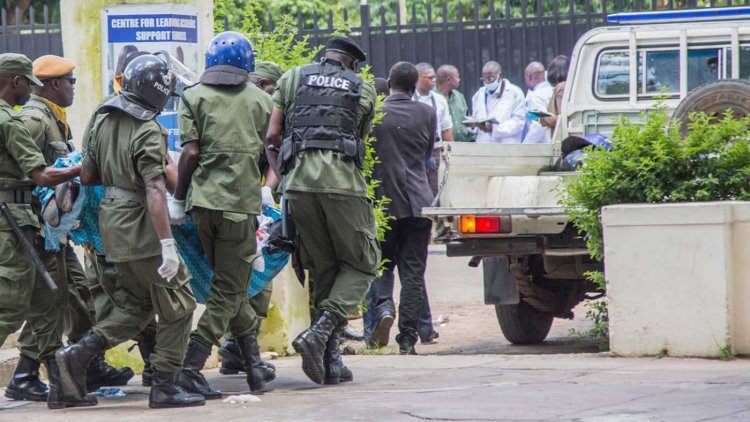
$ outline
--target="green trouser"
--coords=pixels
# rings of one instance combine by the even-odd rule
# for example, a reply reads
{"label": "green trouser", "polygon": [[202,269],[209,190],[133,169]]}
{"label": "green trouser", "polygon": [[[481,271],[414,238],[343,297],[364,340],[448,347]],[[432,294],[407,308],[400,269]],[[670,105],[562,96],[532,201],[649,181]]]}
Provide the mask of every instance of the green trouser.
{"label": "green trouser", "polygon": [[[93,300],[94,305],[96,312],[96,320],[103,320],[109,316],[115,307],[113,301],[113,297],[116,287],[118,274],[114,264],[108,262],[103,255],[98,255],[94,250],[87,250],[85,256],[85,265],[87,281]],[[156,333],[156,321],[153,319],[144,330],[149,333]]]}
{"label": "green trouser", "polygon": [[[61,318],[61,331],[72,344],[78,340],[92,328],[96,321],[93,302],[86,281],[86,276],[73,247],[68,244],[63,246],[65,266],[65,274],[67,281],[67,304]],[[37,346],[29,324],[25,324],[18,340],[18,348],[22,354],[35,360],[39,361],[39,350]],[[51,259],[46,269],[54,276],[58,276],[58,259]],[[38,249],[37,251],[40,255],[53,253]]]}
{"label": "green trouser", "polygon": [[114,306],[108,316],[96,324],[93,329],[94,333],[104,340],[108,349],[136,336],[152,322],[155,315],[158,316],[156,335],[157,347],[150,359],[153,366],[162,372],[175,372],[181,368],[190,332],[193,312],[196,306],[194,298],[188,284],[190,275],[182,262],[177,276],[170,283],[160,277],[157,270],[161,263],[161,257],[158,256],[134,261],[114,264],[117,274],[112,299]]}
{"label": "green trouser", "polygon": [[323,310],[330,311],[345,320],[359,305],[376,273],[381,258],[372,206],[366,198],[341,194],[287,191],[284,196],[290,201],[291,214],[298,230],[300,254],[303,265],[311,271],[313,279],[311,297],[317,313]]}
{"label": "green trouser", "polygon": [[[59,320],[67,296],[64,281],[56,280],[59,290],[55,293],[51,292],[35,269],[32,261],[13,232],[9,231],[0,231],[0,346],[4,343],[9,334],[16,332],[26,320],[38,351],[35,356],[28,356],[37,360],[53,356],[56,350],[63,345]],[[33,244],[37,229],[25,226],[22,229],[27,239]],[[50,252],[39,255],[46,265],[51,265],[55,258]]]}
{"label": "green trouser", "polygon": [[[259,331],[262,320],[266,318],[269,310],[272,293],[273,282],[269,282],[264,288],[264,289],[251,298],[247,299],[249,304],[255,312],[255,317],[257,324],[256,333]],[[224,333],[224,339],[229,339],[233,338],[232,334],[229,332]]]}
{"label": "green trouser", "polygon": [[256,216],[251,214],[240,214],[194,207],[190,213],[202,243],[203,249],[214,272],[210,290],[205,306],[205,310],[198,323],[196,330],[191,334],[191,338],[208,347],[215,345],[219,346],[219,340],[227,330],[236,337],[242,337],[254,333],[258,326],[258,318],[255,311],[247,299],[247,293],[252,267],[252,261],[256,252]]}

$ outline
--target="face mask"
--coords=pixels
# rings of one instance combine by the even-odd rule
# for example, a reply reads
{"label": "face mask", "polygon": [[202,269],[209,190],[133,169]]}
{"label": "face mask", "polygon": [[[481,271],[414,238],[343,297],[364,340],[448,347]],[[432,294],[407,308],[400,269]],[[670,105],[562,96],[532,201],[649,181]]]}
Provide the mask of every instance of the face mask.
{"label": "face mask", "polygon": [[500,83],[499,79],[489,84],[485,84],[486,91],[490,93],[494,93],[497,89],[498,88]]}

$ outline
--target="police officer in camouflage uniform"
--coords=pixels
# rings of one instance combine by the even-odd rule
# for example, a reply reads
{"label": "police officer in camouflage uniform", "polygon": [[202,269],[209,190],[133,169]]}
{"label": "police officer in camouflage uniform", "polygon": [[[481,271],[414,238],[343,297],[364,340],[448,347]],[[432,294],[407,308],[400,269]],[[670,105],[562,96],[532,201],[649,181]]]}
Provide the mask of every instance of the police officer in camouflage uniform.
{"label": "police officer in camouflage uniform", "polygon": [[203,394],[206,399],[220,398],[222,393],[212,390],[200,372],[210,354],[212,345],[220,346],[219,340],[228,329],[237,341],[247,375],[247,382],[252,392],[264,391],[266,380],[257,342],[258,317],[246,298],[256,247],[255,229],[261,203],[259,159],[272,107],[270,96],[248,81],[248,72],[254,71],[254,53],[248,40],[241,34],[229,31],[217,35],[211,42],[206,54],[206,68],[199,83],[183,91],[179,112],[180,131],[183,150],[180,158],[178,182],[169,212],[174,224],[185,219],[185,208],[190,212],[209,262],[214,272],[205,310],[191,336],[179,382],[189,391]]}
{"label": "police officer in camouflage uniform", "polygon": [[[268,94],[270,98],[274,91],[278,80],[284,72],[280,66],[270,61],[260,61],[255,63],[255,70],[249,74],[249,80]],[[228,375],[246,371],[237,342],[230,334],[225,334],[225,342],[218,351],[222,358],[220,372]],[[261,190],[263,205],[274,206],[275,202],[272,192],[278,185],[278,180],[273,169],[271,169],[266,158],[266,154],[262,154],[259,161],[260,174],[265,174],[264,186]],[[270,304],[273,283],[271,282],[260,292],[248,300],[256,315],[259,327],[256,331],[256,337],[262,320],[266,318]],[[270,362],[263,360],[264,379],[269,382],[275,379],[275,366]]]}
{"label": "police officer in camouflage uniform", "polygon": [[[33,73],[44,85],[40,87],[33,86],[30,100],[19,110],[19,115],[43,154],[47,165],[52,166],[57,158],[63,157],[75,149],[71,141],[72,137],[69,125],[67,124],[65,108],[73,103],[75,79],[73,75],[74,63],[59,56],[47,55],[38,58],[33,63]],[[67,307],[63,312],[64,318],[63,332],[70,342],[75,342],[89,330],[96,321],[94,306],[86,281],[86,276],[73,247],[68,241],[62,245],[68,290]],[[26,324],[18,340],[21,357],[17,370],[11,378],[4,395],[15,399],[46,400],[46,393],[40,396],[38,387],[41,382],[34,375],[34,371],[30,371],[25,368],[27,363],[38,369],[39,364],[38,349],[32,335],[30,326]],[[87,383],[90,392],[104,385],[124,386],[135,375],[130,368],[115,369],[104,362],[104,355],[99,355],[90,368]],[[52,260],[53,266],[47,269],[56,274],[58,261]],[[46,253],[43,249],[40,254]]]}
{"label": "police officer in camouflage uniform", "polygon": [[86,392],[86,371],[91,361],[105,350],[134,337],[157,316],[157,349],[151,356],[154,373],[149,399],[149,408],[198,406],[206,403],[202,396],[187,393],[175,383],[175,375],[182,367],[194,309],[196,305],[188,284],[189,275],[177,252],[169,223],[165,190],[165,173],[168,132],[154,120],[168,100],[174,87],[175,79],[166,60],[156,55],[144,55],[133,60],[124,70],[122,93],[99,106],[93,127],[84,141],[86,151],[81,178],[83,185],[105,185],[105,196],[100,205],[99,221],[104,249],[109,262],[113,263],[118,274],[116,289],[112,296],[116,306],[107,318],[97,322],[92,331],[76,343],[57,351],[56,358],[61,370],[62,380],[75,396],[80,397]]}
{"label": "police officer in camouflage uniform", "polygon": [[291,69],[282,76],[273,97],[274,107],[266,142],[278,147],[281,142],[279,157],[281,173],[285,173],[285,197],[290,203],[292,217],[298,229],[300,254],[304,266],[311,270],[314,280],[311,296],[316,310],[314,322],[293,341],[293,347],[302,357],[302,367],[306,375],[317,384],[352,381],[352,373],[343,364],[338,349],[339,337],[347,323],[347,316],[354,312],[375,276],[380,257],[372,206],[367,197],[367,185],[359,169],[364,159],[364,140],[370,130],[374,112],[376,96],[374,88],[353,71],[367,57],[355,42],[345,37],[334,37],[326,44],[325,55],[321,62]]}
{"label": "police officer in camouflage uniform", "polygon": [[[81,166],[63,169],[57,169],[46,166],[44,157],[22,121],[12,107],[23,105],[29,100],[32,84],[42,86],[41,82],[32,75],[32,62],[25,55],[10,53],[0,54],[0,202],[5,203],[30,243],[42,243],[39,221],[31,207],[32,191],[35,186],[51,187],[69,180],[80,174]],[[96,398],[82,396],[77,399],[66,393],[62,388],[54,353],[61,344],[60,319],[66,290],[51,292],[37,273],[34,265],[6,219],[0,216],[0,345],[4,342],[8,335],[18,330],[26,319],[38,351],[38,358],[46,364],[50,385],[47,400],[48,408],[62,408],[72,406],[88,406],[96,404]],[[15,374],[24,378],[23,373],[38,380],[38,368],[29,356],[22,354]],[[41,257],[49,266],[54,257],[45,253]],[[37,400],[43,393],[43,389],[31,391]],[[28,385],[18,385],[22,391],[27,391]],[[29,396],[13,398],[35,398]],[[58,285],[64,284],[57,280]]]}

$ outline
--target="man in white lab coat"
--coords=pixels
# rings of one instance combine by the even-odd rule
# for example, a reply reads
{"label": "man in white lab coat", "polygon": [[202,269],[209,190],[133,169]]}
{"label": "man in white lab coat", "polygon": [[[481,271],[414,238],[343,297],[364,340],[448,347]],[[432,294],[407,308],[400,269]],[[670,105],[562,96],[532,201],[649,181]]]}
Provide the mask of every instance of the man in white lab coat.
{"label": "man in white lab coat", "polygon": [[[525,68],[525,83],[528,89],[525,102],[526,112],[537,111],[546,111],[550,100],[553,94],[553,88],[546,79],[544,65],[539,62],[532,62]],[[540,124],[538,119],[534,120],[530,119],[527,114],[525,130],[524,144],[531,144],[546,143],[550,142],[551,136],[551,131]]]}
{"label": "man in white lab coat", "polygon": [[482,69],[482,81],[484,86],[479,89],[472,99],[473,118],[479,121],[492,118],[497,122],[488,122],[477,125],[477,143],[495,143],[518,144],[522,142],[523,131],[525,124],[525,98],[521,89],[502,77],[502,69],[499,63],[489,60]]}

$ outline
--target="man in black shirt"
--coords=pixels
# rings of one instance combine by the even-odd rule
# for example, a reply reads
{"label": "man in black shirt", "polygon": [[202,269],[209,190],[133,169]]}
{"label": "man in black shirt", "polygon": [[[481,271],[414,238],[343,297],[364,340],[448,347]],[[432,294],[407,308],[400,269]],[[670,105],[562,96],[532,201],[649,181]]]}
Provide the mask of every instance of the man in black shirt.
{"label": "man in black shirt", "polygon": [[414,345],[418,339],[417,325],[423,297],[424,276],[432,221],[420,216],[422,207],[428,206],[434,198],[427,179],[425,161],[431,158],[437,125],[437,119],[433,108],[423,103],[411,101],[419,75],[414,65],[407,62],[399,62],[392,67],[389,74],[390,96],[386,98],[383,108],[384,118],[373,132],[377,140],[373,145],[381,162],[375,168],[374,177],[381,181],[380,193],[391,199],[387,212],[396,219],[390,222],[391,229],[387,232],[385,241],[381,244],[383,257],[388,260],[383,275],[372,283],[368,296],[368,310],[365,315],[365,338],[369,345],[380,347],[387,344],[394,311],[393,296],[394,269],[398,266],[401,284],[401,297],[399,305],[399,334],[396,338],[401,354],[416,354]]}

